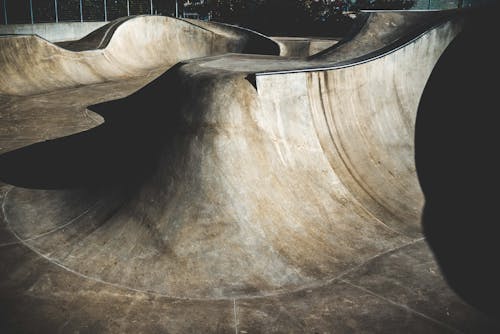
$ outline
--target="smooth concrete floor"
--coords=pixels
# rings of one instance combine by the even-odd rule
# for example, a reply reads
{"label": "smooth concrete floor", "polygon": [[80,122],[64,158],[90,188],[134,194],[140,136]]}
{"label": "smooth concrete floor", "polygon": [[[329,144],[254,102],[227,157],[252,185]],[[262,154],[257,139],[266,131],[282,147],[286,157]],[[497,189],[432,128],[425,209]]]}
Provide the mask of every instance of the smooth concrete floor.
{"label": "smooth concrete floor", "polygon": [[[499,333],[500,327],[460,300],[447,286],[425,241],[420,239],[400,248],[379,255],[369,261],[322,286],[263,298],[215,300],[198,300],[174,299],[120,288],[70,272],[38,255],[13,238],[2,218],[0,229],[0,313],[1,333]],[[4,183],[0,188],[0,202],[8,188]]]}

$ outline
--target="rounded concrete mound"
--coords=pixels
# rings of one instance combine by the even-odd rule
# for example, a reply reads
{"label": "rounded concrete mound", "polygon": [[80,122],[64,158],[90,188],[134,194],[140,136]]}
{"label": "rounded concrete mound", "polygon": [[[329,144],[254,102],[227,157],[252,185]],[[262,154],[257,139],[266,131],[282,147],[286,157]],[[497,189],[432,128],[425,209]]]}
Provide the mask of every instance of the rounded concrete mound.
{"label": "rounded concrete mound", "polygon": [[[109,75],[115,80],[129,72],[133,76],[156,69],[169,70],[128,97],[87,107],[105,119],[102,125],[79,134],[14,150],[1,156],[0,177],[9,185],[2,204],[4,220],[16,238],[39,255],[81,276],[112,285],[176,298],[205,299],[268,296],[320,286],[339,278],[375,257],[421,239],[420,222],[423,199],[415,171],[413,138],[417,108],[428,77],[443,51],[461,30],[462,22],[457,12],[366,12],[355,34],[319,54],[303,59],[280,57],[272,42],[258,35],[262,55],[236,54],[245,49],[238,31],[223,25],[212,31],[210,25],[153,17],[140,17],[113,24],[89,36],[105,36],[109,29],[115,30],[103,49],[76,52],[79,64],[98,66],[103,60],[106,76],[115,67],[108,67],[111,55],[120,70]],[[53,89],[69,85],[68,65],[57,60],[62,67],[48,77]],[[34,37],[21,37],[36,48],[67,55],[73,53]],[[31,86],[11,84],[9,94],[28,94],[48,86],[38,82]],[[69,72],[89,79],[77,84],[88,84],[98,80],[79,68]],[[149,36],[140,45],[132,31]],[[131,52],[143,53],[144,57],[130,58]],[[193,38],[179,40],[180,31]],[[167,52],[175,39],[175,54]],[[25,174],[19,165],[32,166]],[[3,42],[20,46],[18,40]],[[34,159],[42,154],[47,162]],[[28,75],[16,72],[23,81]],[[151,41],[163,41],[160,48]],[[25,63],[33,63],[33,55]],[[158,20],[165,29],[158,29]]]}

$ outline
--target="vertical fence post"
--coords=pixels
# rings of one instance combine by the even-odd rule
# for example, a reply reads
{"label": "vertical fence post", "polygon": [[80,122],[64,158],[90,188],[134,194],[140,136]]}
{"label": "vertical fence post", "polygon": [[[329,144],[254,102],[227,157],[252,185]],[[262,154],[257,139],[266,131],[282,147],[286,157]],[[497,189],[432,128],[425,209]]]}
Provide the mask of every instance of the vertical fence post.
{"label": "vertical fence post", "polygon": [[80,22],[83,22],[83,11],[82,0],[80,0],[79,3],[80,9],[79,7],[80,11]]}
{"label": "vertical fence post", "polygon": [[153,0],[150,0],[150,14],[153,15]]}
{"label": "vertical fence post", "polygon": [[4,24],[7,25],[8,23],[7,8],[7,4],[6,6],[7,0],[4,0],[3,2],[4,18]]}
{"label": "vertical fence post", "polygon": [[55,10],[55,21],[56,23],[59,22],[58,15],[58,4],[57,0],[54,0]]}
{"label": "vertical fence post", "polygon": [[177,18],[179,17],[178,4],[178,0],[175,0],[175,17]]}
{"label": "vertical fence post", "polygon": [[127,16],[130,16],[130,4],[129,0],[126,1],[127,11]]}
{"label": "vertical fence post", "polygon": [[30,8],[30,12],[31,24],[34,24],[34,22],[33,7],[32,0],[30,0],[29,3]]}
{"label": "vertical fence post", "polygon": [[108,21],[107,14],[107,4],[106,0],[103,0],[104,6],[104,20],[107,21]]}

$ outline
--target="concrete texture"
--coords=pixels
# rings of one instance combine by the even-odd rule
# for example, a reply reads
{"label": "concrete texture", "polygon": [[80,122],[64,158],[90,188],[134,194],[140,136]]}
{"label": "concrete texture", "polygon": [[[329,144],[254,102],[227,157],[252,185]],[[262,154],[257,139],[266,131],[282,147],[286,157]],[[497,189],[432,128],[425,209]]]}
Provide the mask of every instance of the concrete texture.
{"label": "concrete texture", "polygon": [[106,24],[108,22],[61,22],[57,23],[48,23],[26,24],[18,24],[0,25],[0,35],[36,35],[51,42],[60,42],[64,41],[77,40],[83,37]]}
{"label": "concrete texture", "polygon": [[[419,101],[436,62],[464,26],[460,12],[378,12],[364,14],[356,31],[350,38],[308,58],[280,57],[274,43],[260,35],[222,25],[167,20],[169,29],[187,28],[186,36],[210,33],[215,42],[203,57],[177,51],[175,57],[186,57],[175,66],[173,60],[155,66],[167,72],[140,78],[135,72],[122,80],[102,82],[24,97],[2,96],[2,122],[8,130],[2,136],[0,167],[2,215],[0,237],[2,307],[8,332],[34,332],[41,327],[47,332],[237,332],[413,333],[498,332],[498,325],[460,300],[446,285],[421,233],[420,217],[424,201],[416,173],[414,158],[415,125]],[[146,16],[117,23],[105,51],[120,35],[120,28],[136,22],[142,27],[157,25]],[[267,55],[230,54],[217,56],[229,45]],[[40,124],[32,119],[40,104],[45,116]],[[130,56],[127,61],[133,69],[138,59]],[[135,38],[123,44],[136,47]],[[26,308],[33,322],[26,323]],[[59,138],[43,142],[41,138]]]}
{"label": "concrete texture", "polygon": [[[0,70],[3,74],[0,78],[0,95],[30,95],[65,88],[148,75],[152,73],[161,73],[181,60],[230,52],[253,52],[246,45],[258,46],[260,53],[278,54],[279,48],[275,43],[261,35],[253,34],[245,30],[233,28],[232,34],[221,34],[188,22],[160,16],[139,16],[123,18],[114,21],[85,37],[80,42],[62,43],[60,47],[36,36],[0,37]],[[230,27],[225,27],[223,31],[229,31]]]}
{"label": "concrete texture", "polygon": [[322,51],[329,48],[338,42],[341,38],[313,38],[285,37],[270,37],[280,45],[281,56],[300,57],[305,57],[313,55]]}

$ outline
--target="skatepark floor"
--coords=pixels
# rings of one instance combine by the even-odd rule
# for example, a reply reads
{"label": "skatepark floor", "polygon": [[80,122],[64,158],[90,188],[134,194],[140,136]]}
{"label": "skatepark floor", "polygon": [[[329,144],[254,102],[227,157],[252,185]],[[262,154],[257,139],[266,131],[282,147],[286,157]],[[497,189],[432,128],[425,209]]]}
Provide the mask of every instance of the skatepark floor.
{"label": "skatepark floor", "polygon": [[[364,263],[321,285],[290,292],[262,297],[204,300],[171,298],[155,293],[137,291],[93,279],[82,273],[73,272],[32,251],[13,236],[5,222],[2,210],[0,229],[0,323],[1,333],[498,333],[498,325],[465,303],[448,287],[424,238],[416,239],[401,247],[377,255]],[[52,101],[43,108],[52,108],[52,117],[61,117],[61,123],[69,109],[82,112],[87,105],[128,95],[155,77],[68,89],[59,99],[53,99],[53,92],[21,99],[26,102],[14,104],[27,110],[41,100]],[[4,210],[4,198],[9,186],[3,183],[0,187],[0,201]],[[91,128],[103,121],[93,115],[87,126]],[[62,133],[45,134],[56,138]],[[53,112],[59,108],[64,112]],[[21,142],[13,145],[27,145]]]}

